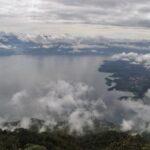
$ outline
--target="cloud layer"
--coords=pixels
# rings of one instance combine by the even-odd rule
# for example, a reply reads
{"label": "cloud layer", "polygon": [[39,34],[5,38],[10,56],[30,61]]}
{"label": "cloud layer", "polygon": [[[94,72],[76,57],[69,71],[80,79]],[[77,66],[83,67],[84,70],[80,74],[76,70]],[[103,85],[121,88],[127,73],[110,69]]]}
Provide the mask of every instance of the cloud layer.
{"label": "cloud layer", "polygon": [[139,0],[125,0],[127,1],[121,0],[89,0],[91,1],[81,0],[72,1],[66,0],[25,0],[27,1],[21,0],[11,0],[3,1],[5,0],[0,0],[0,13],[1,25],[5,24],[6,22],[12,24],[21,25],[29,23],[36,23],[45,23],[45,24],[49,23],[53,24],[54,23],[64,23],[87,24],[110,25],[128,26],[137,27],[150,27],[150,10],[149,8],[150,2],[146,0],[141,1]]}
{"label": "cloud layer", "polygon": [[[3,122],[10,121],[5,118],[0,118],[0,122],[1,128],[14,130],[16,128],[29,128],[32,123],[31,118],[36,118],[41,119],[45,121],[40,128],[40,132],[44,131],[48,126],[51,128],[55,127],[56,125],[61,127],[67,125],[71,133],[75,131],[80,133],[84,133],[84,129],[88,126],[88,129],[94,129],[94,122],[99,122],[98,126],[105,121],[112,122],[120,126],[123,131],[127,131],[131,130],[137,132],[150,131],[150,121],[149,117],[150,111],[150,106],[142,101],[143,100],[135,101],[129,99],[125,101],[120,101],[116,99],[108,100],[102,100],[100,97],[95,99],[93,94],[95,89],[92,87],[80,82],[76,83],[72,82],[73,83],[62,80],[57,80],[59,81],[49,83],[37,88],[33,88],[29,90],[25,90],[19,91],[12,95],[11,99],[7,102],[7,107],[11,113],[8,118],[10,118],[14,115],[20,119],[20,123],[15,126],[2,126]],[[150,98],[150,95],[148,91],[147,98]]]}
{"label": "cloud layer", "polygon": [[81,83],[71,83],[61,80],[63,81],[52,82],[49,84],[39,88],[33,89],[29,91],[24,90],[19,92],[15,93],[7,104],[9,109],[11,109],[12,114],[10,114],[10,117],[14,115],[18,116],[18,118],[23,118],[20,126],[25,128],[29,127],[30,122],[27,118],[36,118],[44,120],[49,123],[50,126],[56,125],[62,122],[63,122],[67,123],[70,127],[70,131],[78,131],[82,132],[82,130],[85,126],[90,127],[92,128],[94,119],[98,119],[99,120],[103,118],[103,113],[100,112],[102,112],[107,108],[103,101],[99,98],[100,99],[93,99],[93,91],[94,89],[85,84]]}
{"label": "cloud layer", "polygon": [[140,54],[131,52],[129,53],[125,53],[117,54],[113,56],[112,55],[112,59],[117,60],[121,60],[130,61],[131,63],[135,63],[144,65],[145,67],[150,68],[150,54],[149,53],[147,54]]}

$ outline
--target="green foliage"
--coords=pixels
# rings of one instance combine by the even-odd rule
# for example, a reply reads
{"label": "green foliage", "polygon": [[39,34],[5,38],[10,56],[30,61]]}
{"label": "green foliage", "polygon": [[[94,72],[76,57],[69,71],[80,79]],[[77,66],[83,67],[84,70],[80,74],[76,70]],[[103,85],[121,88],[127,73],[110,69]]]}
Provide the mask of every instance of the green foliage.
{"label": "green foliage", "polygon": [[36,145],[28,144],[24,150],[47,150],[44,146]]}
{"label": "green foliage", "polygon": [[98,131],[90,132],[84,135],[73,135],[68,134],[66,130],[56,130],[47,132],[39,133],[35,131],[31,130],[22,129],[18,129],[13,132],[7,131],[1,131],[0,129],[0,150],[149,150],[150,148],[150,140],[148,140],[148,135],[142,134],[144,135],[137,135],[133,136],[129,133],[127,133],[116,131]]}

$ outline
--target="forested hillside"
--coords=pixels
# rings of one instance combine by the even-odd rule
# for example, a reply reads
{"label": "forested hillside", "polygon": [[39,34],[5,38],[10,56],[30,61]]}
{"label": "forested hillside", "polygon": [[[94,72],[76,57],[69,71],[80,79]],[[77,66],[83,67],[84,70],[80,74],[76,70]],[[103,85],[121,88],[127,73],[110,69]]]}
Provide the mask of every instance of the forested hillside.
{"label": "forested hillside", "polygon": [[103,131],[101,132],[97,131],[88,133],[84,135],[68,134],[67,131],[63,130],[47,131],[48,132],[39,133],[35,131],[23,129],[18,129],[12,132],[8,131],[0,131],[0,149],[3,150],[149,150],[150,148],[150,144],[149,136],[148,134],[136,135],[132,135],[129,133],[113,131]]}

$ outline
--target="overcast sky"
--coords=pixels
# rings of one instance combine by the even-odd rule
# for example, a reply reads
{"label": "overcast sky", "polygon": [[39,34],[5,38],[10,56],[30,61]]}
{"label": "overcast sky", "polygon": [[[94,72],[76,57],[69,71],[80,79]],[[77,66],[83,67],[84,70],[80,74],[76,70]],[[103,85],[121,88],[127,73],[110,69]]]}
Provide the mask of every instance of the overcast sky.
{"label": "overcast sky", "polygon": [[131,27],[137,30],[140,28],[148,28],[149,32],[150,24],[150,0],[73,0],[15,0],[0,0],[0,21],[1,19],[0,26],[1,30],[16,31],[20,31],[20,32],[24,31],[26,32],[35,30],[39,29],[41,33],[43,29],[48,30],[48,28],[60,25],[62,28],[64,24],[65,25],[71,25],[69,26],[76,25],[87,25],[92,27],[99,26],[103,28],[107,26],[120,26],[126,28]]}

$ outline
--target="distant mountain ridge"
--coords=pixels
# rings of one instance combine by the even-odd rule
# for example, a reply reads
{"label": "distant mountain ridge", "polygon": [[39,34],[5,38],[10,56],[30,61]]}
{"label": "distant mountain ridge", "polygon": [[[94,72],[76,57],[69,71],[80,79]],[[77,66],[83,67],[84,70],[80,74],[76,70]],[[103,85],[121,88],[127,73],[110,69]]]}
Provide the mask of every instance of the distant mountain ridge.
{"label": "distant mountain ridge", "polygon": [[44,54],[55,55],[111,55],[116,53],[125,52],[132,52],[145,53],[150,52],[150,41],[146,40],[139,41],[135,40],[130,40],[110,39],[102,37],[88,38],[90,37],[76,37],[68,35],[60,36],[61,37],[49,35],[42,35],[20,34],[16,34],[10,33],[0,32],[0,55],[22,55],[26,54],[35,55]]}

